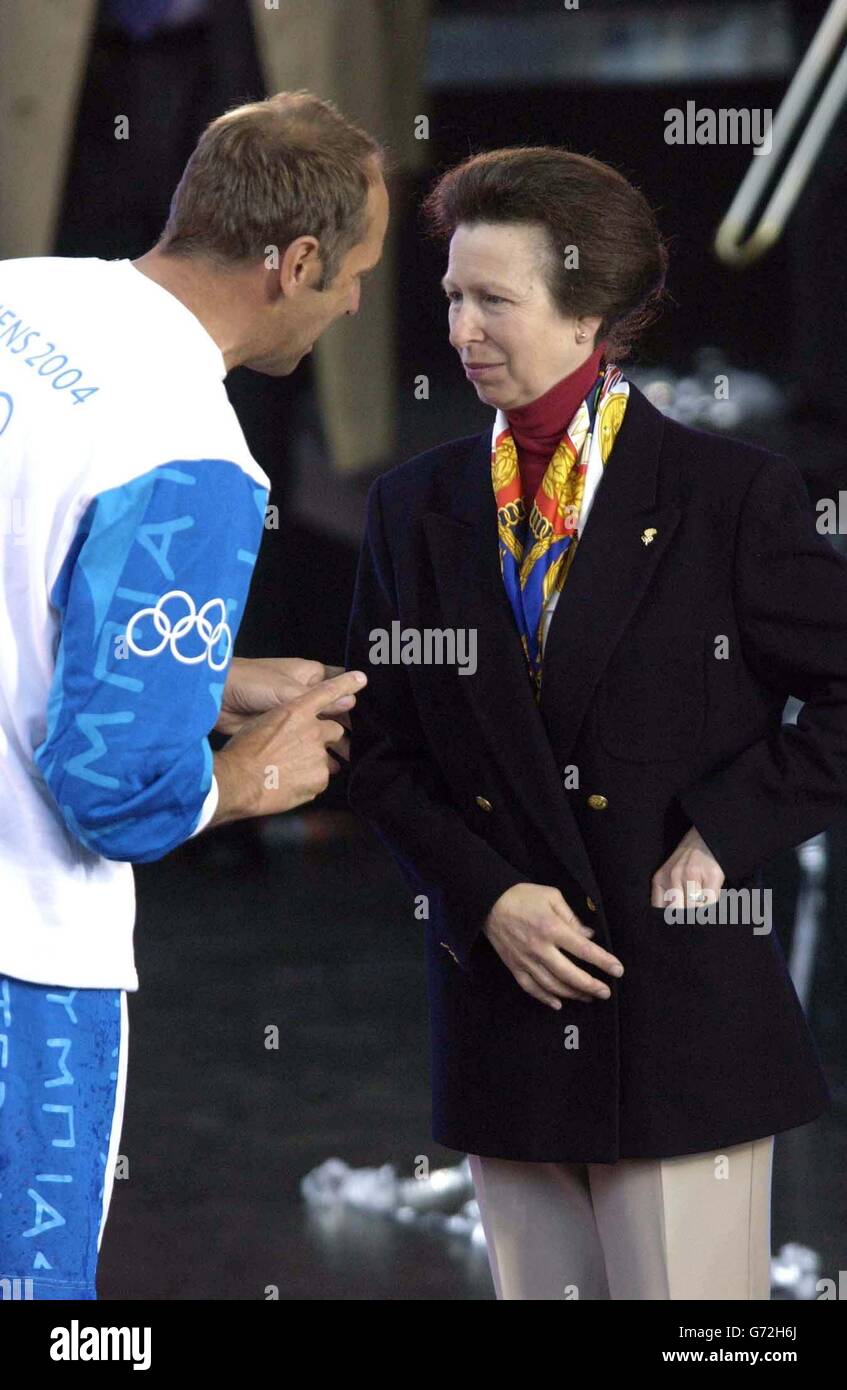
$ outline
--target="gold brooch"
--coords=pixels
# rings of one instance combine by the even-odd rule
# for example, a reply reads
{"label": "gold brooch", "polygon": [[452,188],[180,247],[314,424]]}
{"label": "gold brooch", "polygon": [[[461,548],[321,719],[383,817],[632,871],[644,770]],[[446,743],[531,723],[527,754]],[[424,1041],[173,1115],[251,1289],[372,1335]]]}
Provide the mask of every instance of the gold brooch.
{"label": "gold brooch", "polygon": [[644,530],[641,535],[641,540],[645,545],[649,545],[653,540],[657,533],[657,529],[651,527]]}

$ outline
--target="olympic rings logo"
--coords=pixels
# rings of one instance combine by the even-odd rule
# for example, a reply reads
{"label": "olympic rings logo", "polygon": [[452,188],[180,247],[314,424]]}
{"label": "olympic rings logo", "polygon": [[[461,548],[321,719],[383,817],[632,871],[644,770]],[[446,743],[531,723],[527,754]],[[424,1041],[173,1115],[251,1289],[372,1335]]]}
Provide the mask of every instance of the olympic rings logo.
{"label": "olympic rings logo", "polygon": [[[225,668],[232,652],[233,641],[231,631],[226,621],[226,605],[221,598],[210,599],[198,611],[194,601],[186,591],[174,590],[162,596],[154,607],[147,607],[136,612],[128,622],[125,635],[127,643],[135,654],[142,657],[153,657],[159,654],[169,645],[172,654],[177,661],[189,665],[207,661],[212,670],[219,671]],[[150,617],[161,640],[155,647],[144,649],[135,642],[133,632],[136,624],[145,617]],[[178,650],[177,643],[195,628],[207,649],[191,657]],[[189,610],[174,622],[163,606],[173,599],[181,599]],[[225,635],[226,651],[222,659],[215,661],[213,652]],[[217,607],[221,616],[214,625],[207,615]]]}

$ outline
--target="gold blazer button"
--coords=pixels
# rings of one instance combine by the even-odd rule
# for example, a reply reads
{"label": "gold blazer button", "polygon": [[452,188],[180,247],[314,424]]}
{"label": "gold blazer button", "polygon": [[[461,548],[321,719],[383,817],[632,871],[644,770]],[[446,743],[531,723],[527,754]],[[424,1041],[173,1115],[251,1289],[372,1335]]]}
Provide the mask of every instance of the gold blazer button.
{"label": "gold blazer button", "polygon": [[593,900],[590,896],[586,896],[586,904],[589,910],[593,912],[597,912],[597,907]]}
{"label": "gold blazer button", "polygon": [[475,798],[476,804],[483,810],[487,812],[492,812],[493,807],[489,800],[482,796],[477,795]]}
{"label": "gold blazer button", "polygon": [[603,810],[607,808],[608,804],[607,798],[601,794],[592,794],[587,799],[589,807],[598,810]]}

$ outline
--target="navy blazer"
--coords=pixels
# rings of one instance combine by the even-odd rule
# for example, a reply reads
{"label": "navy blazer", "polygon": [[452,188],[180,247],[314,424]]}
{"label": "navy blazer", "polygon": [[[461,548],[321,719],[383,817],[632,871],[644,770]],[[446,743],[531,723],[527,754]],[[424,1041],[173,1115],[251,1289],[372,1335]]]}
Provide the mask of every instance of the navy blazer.
{"label": "navy blazer", "polygon": [[[818,531],[804,484],[796,467],[778,454],[667,420],[632,383],[627,409],[549,629],[540,702],[536,704],[499,566],[496,508],[490,477],[490,432],[449,442],[391,469],[372,486],[348,639],[347,664],[370,675],[352,716],[350,800],[391,849],[413,891],[409,925],[425,912],[431,1018],[434,1138],[455,1149],[515,1160],[606,1162],[700,1152],[752,1140],[810,1121],[829,1105],[828,1089],[775,932],[731,922],[669,924],[650,902],[652,877],[693,823],[723,868],[726,889],[757,887],[762,864],[825,828],[842,812],[847,794],[847,563]],[[494,901],[519,881],[554,885],[626,969],[620,981],[604,976],[612,998],[588,1002],[564,999],[559,1013],[523,992],[481,930]],[[477,667],[372,662],[374,631],[472,628],[477,633]],[[781,721],[790,694],[805,702],[796,726]]]}

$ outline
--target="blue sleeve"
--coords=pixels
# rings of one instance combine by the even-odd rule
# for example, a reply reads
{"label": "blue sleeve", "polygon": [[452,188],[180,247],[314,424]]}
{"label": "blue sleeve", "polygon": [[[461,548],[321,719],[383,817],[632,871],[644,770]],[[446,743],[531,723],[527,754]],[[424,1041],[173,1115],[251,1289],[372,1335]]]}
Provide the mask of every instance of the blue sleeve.
{"label": "blue sleeve", "polygon": [[90,850],[111,859],[144,863],[161,857],[191,836],[212,783],[212,755],[207,736],[215,724],[263,530],[267,490],[227,460],[171,461],[122,486],[98,494],[88,506],[50,596],[61,624],[45,739],[33,756],[68,828]]}

